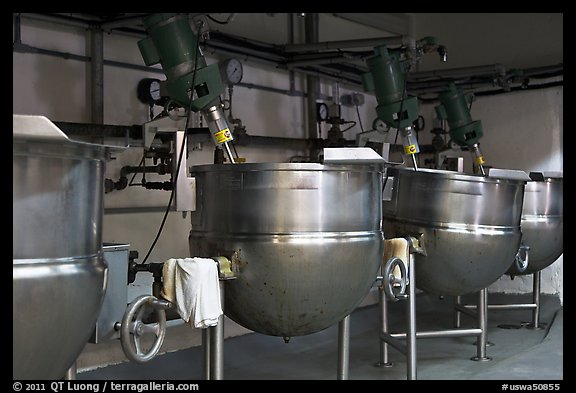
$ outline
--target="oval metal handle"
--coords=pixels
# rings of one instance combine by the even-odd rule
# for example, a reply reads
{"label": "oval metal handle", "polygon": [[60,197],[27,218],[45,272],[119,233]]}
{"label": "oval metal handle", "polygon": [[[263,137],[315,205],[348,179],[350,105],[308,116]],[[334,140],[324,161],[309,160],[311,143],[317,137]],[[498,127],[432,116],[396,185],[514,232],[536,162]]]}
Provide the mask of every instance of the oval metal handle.
{"label": "oval metal handle", "polygon": [[[529,253],[530,247],[523,244],[522,244],[519,249],[515,257],[515,261],[516,267],[519,273],[523,273],[528,267],[529,263]],[[522,257],[522,252],[524,255],[524,257]]]}
{"label": "oval metal handle", "polygon": [[[407,274],[405,266],[402,260],[396,257],[393,257],[386,261],[383,271],[383,278],[382,285],[389,300],[396,301],[406,298]],[[393,273],[396,267],[398,267],[400,271],[400,277],[396,277]]]}
{"label": "oval metal handle", "polygon": [[[163,343],[166,331],[166,319],[165,308],[167,308],[162,302],[154,296],[150,295],[143,295],[138,297],[128,305],[123,317],[120,330],[120,339],[122,348],[128,359],[137,363],[144,363],[153,359],[159,351]],[[148,333],[152,333],[157,337],[150,349],[146,352],[143,351],[141,343],[142,336]],[[146,324],[141,321],[147,307],[153,308],[159,322]]]}

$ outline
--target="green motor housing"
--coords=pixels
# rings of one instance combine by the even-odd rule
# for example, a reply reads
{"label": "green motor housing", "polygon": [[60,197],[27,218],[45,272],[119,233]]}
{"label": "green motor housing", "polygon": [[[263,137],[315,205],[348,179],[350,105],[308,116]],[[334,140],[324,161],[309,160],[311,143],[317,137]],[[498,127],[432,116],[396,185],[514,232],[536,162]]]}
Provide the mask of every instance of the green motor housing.
{"label": "green motor housing", "polygon": [[[149,36],[138,42],[139,48],[146,65],[152,65],[160,63],[167,79],[164,83],[164,87],[173,101],[187,109],[188,105],[195,112],[209,106],[218,104],[220,95],[224,89],[217,63],[208,67],[201,52],[196,55],[198,49],[197,36],[193,33],[186,15],[174,13],[156,13],[143,18],[144,26]],[[197,96],[190,106],[190,98],[194,78],[194,90]]]}
{"label": "green motor housing", "polygon": [[412,126],[412,123],[419,117],[417,97],[411,96],[405,97],[404,91],[405,85],[405,76],[398,54],[390,53],[385,45],[374,48],[375,55],[367,59],[366,62],[370,71],[362,75],[363,84],[365,91],[374,91],[378,104],[376,111],[379,119],[383,121],[390,127],[400,129]]}
{"label": "green motor housing", "polygon": [[450,128],[450,133],[451,139],[460,145],[467,146],[472,146],[478,143],[483,134],[483,130],[481,121],[473,121],[470,114],[469,106],[469,102],[465,94],[452,82],[447,89],[439,94],[440,105],[435,107],[438,118],[443,120],[447,120]]}

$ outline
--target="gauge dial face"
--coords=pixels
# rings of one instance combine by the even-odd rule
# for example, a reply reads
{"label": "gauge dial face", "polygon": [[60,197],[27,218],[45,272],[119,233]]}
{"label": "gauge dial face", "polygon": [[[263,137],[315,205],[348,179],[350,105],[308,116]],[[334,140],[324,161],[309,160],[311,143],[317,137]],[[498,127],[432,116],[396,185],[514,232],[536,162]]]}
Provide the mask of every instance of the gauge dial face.
{"label": "gauge dial face", "polygon": [[228,84],[236,84],[240,82],[242,78],[243,74],[243,69],[242,64],[237,58],[232,58],[227,61],[226,66],[226,77],[228,81]]}
{"label": "gauge dial face", "polygon": [[317,112],[318,120],[323,121],[325,121],[327,118],[328,120],[328,106],[324,103],[318,103],[317,106]]}
{"label": "gauge dial face", "polygon": [[156,101],[160,100],[161,96],[160,91],[160,82],[157,80],[153,80],[150,84],[149,90],[151,99],[154,101]]}

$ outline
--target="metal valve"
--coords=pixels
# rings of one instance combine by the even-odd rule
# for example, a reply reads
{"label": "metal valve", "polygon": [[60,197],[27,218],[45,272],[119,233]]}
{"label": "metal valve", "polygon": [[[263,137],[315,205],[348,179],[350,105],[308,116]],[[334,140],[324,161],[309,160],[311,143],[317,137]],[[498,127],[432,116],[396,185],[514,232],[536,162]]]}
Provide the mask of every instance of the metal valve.
{"label": "metal valve", "polygon": [[[120,327],[120,339],[123,350],[128,359],[137,363],[144,363],[153,359],[159,351],[163,343],[166,331],[166,315],[165,310],[172,307],[172,303],[159,299],[152,295],[143,295],[136,298],[133,302],[129,304],[124,314]],[[143,350],[141,341],[144,334],[153,333],[156,337],[152,345],[148,351]],[[157,318],[157,322],[147,324],[143,322],[147,308],[152,308]]]}
{"label": "metal valve", "polygon": [[519,273],[523,273],[528,267],[529,263],[529,253],[530,247],[526,245],[522,244],[521,245],[515,257],[515,261],[516,267]]}
{"label": "metal valve", "polygon": [[[383,271],[383,275],[382,286],[388,298],[393,301],[396,301],[407,298],[406,290],[407,282],[407,272],[403,261],[395,256],[386,261]],[[400,277],[397,277],[394,273],[396,266],[400,271]]]}

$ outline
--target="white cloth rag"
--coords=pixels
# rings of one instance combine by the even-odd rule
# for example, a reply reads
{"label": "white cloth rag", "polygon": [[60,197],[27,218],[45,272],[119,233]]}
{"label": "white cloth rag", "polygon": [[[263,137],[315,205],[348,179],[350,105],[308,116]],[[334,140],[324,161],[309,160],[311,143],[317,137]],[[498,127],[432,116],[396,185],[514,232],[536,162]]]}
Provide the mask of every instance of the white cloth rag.
{"label": "white cloth rag", "polygon": [[163,288],[161,292],[162,297],[176,305],[176,310],[184,321],[196,328],[204,328],[217,325],[218,319],[223,313],[219,286],[218,267],[213,259],[196,257],[179,259],[173,258],[166,261],[163,267]]}
{"label": "white cloth rag", "polygon": [[[404,238],[394,238],[390,239],[386,239],[384,247],[384,254],[382,262],[382,267],[391,257],[396,257],[402,260],[408,276],[409,278],[409,248],[408,241]],[[401,273],[400,269],[397,265],[393,270],[392,274],[399,279],[401,277]]]}

